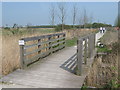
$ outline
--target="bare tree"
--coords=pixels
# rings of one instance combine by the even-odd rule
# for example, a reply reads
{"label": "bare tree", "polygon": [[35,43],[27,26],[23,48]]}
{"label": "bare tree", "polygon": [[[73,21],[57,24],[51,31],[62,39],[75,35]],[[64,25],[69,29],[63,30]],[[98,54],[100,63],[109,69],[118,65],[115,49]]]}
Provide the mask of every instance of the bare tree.
{"label": "bare tree", "polygon": [[88,18],[87,14],[86,9],[84,9],[83,14],[83,20],[84,28],[86,27],[86,23],[87,25],[89,21],[88,22]]}
{"label": "bare tree", "polygon": [[75,37],[76,36],[75,31],[75,27],[77,15],[77,8],[76,4],[74,4],[72,10],[72,23],[74,32],[73,33],[73,37]]}
{"label": "bare tree", "polygon": [[50,24],[54,26],[55,24],[55,7],[52,3],[50,9]]}
{"label": "bare tree", "polygon": [[65,3],[62,3],[58,4],[59,13],[58,16],[61,22],[62,26],[62,31],[64,28],[64,27],[66,16],[66,12]]}
{"label": "bare tree", "polygon": [[91,28],[92,28],[93,18],[94,20],[93,15],[92,13],[91,16],[89,18],[89,23],[91,24]]}
{"label": "bare tree", "polygon": [[93,21],[93,15],[92,13],[89,19],[89,23],[92,23]]}
{"label": "bare tree", "polygon": [[73,16],[72,21],[73,27],[74,29],[74,26],[76,23],[77,12],[77,8],[75,3],[73,7],[72,18]]}
{"label": "bare tree", "polygon": [[82,22],[82,16],[79,15],[78,19],[78,23],[80,29],[81,28]]}
{"label": "bare tree", "polygon": [[[77,15],[77,20],[79,27],[80,29],[81,27],[84,23],[83,21],[83,17],[82,13],[79,13],[78,17]],[[79,10],[79,12],[80,12],[80,11]]]}

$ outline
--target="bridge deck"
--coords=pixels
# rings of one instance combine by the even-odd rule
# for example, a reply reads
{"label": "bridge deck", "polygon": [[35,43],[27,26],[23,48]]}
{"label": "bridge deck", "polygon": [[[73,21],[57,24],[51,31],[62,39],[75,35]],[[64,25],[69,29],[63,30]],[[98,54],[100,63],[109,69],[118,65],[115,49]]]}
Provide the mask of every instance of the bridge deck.
{"label": "bridge deck", "polygon": [[82,76],[78,76],[73,74],[69,72],[64,70],[65,69],[60,68],[61,64],[62,64],[67,60],[73,55],[76,53],[76,47],[73,47],[69,48],[65,48],[65,49],[55,53],[54,54],[43,59],[39,62],[36,63],[32,65],[28,68],[24,70],[18,70],[12,73],[7,76],[6,76],[2,79],[4,82],[8,82],[12,83],[16,85],[23,85],[25,87],[29,87],[46,88],[80,88],[82,85],[84,81],[85,77],[84,75]]}
{"label": "bridge deck", "polygon": [[17,70],[10,74],[4,77],[0,80],[9,83],[14,83],[9,85],[3,84],[3,87],[12,88],[16,87],[19,88],[51,88],[79,88],[83,85],[85,78],[87,74],[87,70],[89,70],[89,66],[92,64],[93,60],[88,60],[87,65],[83,66],[83,72],[82,76],[78,76],[65,70],[59,67],[63,64],[63,63],[76,53],[76,47],[69,47],[71,48],[66,48],[63,50],[57,52],[47,57],[32,65],[24,70]]}

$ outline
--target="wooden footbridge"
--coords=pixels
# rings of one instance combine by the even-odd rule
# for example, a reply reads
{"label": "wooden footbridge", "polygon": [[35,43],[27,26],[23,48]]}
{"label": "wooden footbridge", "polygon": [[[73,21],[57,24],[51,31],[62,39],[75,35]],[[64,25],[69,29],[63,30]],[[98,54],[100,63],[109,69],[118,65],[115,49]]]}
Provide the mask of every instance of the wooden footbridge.
{"label": "wooden footbridge", "polygon": [[84,37],[80,37],[78,40],[77,45],[77,47],[69,47],[65,48],[65,33],[58,33],[60,34],[55,34],[40,36],[36,37],[24,38],[19,41],[20,49],[21,64],[21,68],[6,76],[2,77],[1,82],[10,84],[6,86],[6,85],[3,84],[3,87],[12,88],[58,88],[81,88],[87,75],[90,67],[94,59],[95,53],[95,39],[97,35],[93,34],[90,34]]}

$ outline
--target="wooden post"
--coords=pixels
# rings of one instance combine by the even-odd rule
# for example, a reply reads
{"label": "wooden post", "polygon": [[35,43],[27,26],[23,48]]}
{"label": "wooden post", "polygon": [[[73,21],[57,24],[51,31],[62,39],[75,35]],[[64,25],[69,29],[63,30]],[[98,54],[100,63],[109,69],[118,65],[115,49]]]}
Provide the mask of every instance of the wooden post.
{"label": "wooden post", "polygon": [[25,58],[24,53],[26,53],[26,49],[24,49],[25,42],[22,38],[20,41],[19,39],[20,52],[20,61],[21,67],[20,65],[21,69],[24,69],[25,67],[25,61],[24,63]]}
{"label": "wooden post", "polygon": [[[63,39],[65,42],[63,42],[64,46],[66,44],[65,38]],[[63,34],[63,37],[67,37],[66,36],[66,34]],[[65,47],[66,46],[62,47],[65,48]]]}
{"label": "wooden post", "polygon": [[88,38],[88,58],[90,58],[90,35]]}
{"label": "wooden post", "polygon": [[78,73],[76,74],[81,75],[82,75],[82,65],[83,57],[82,53],[83,45],[83,40],[82,39],[78,39],[77,46],[77,61]]}
{"label": "wooden post", "polygon": [[95,46],[96,37],[96,34],[94,32],[93,36],[94,34],[94,50],[95,48],[96,44]]}
{"label": "wooden post", "polygon": [[90,34],[88,42],[88,50],[89,58],[91,58],[92,54],[92,38]]}
{"label": "wooden post", "polygon": [[95,48],[95,34],[92,34],[91,37],[91,58],[94,54]]}
{"label": "wooden post", "polygon": [[86,65],[87,63],[87,38],[85,38],[85,43],[84,47],[85,45],[84,52],[84,61]]}
{"label": "wooden post", "polygon": [[[57,38],[59,39],[60,35],[59,34]],[[59,41],[60,40],[57,40],[57,44]],[[57,47],[59,47],[59,45],[58,43]],[[61,48],[57,49],[59,50]]]}
{"label": "wooden post", "polygon": [[51,40],[52,36],[51,36],[48,38],[49,42],[49,51],[50,53],[48,54],[52,54],[52,44]]}
{"label": "wooden post", "polygon": [[96,37],[94,33],[93,36],[93,56],[95,52],[95,45],[96,47],[95,42]]}
{"label": "wooden post", "polygon": [[94,56],[93,55],[93,45],[94,47],[93,43],[94,45],[93,34],[91,34],[91,44],[90,42],[91,47],[90,45],[91,50],[90,53],[91,51],[91,56],[90,57]]}
{"label": "wooden post", "polygon": [[20,45],[20,59],[21,69],[24,69],[25,68],[24,59],[24,45]]}
{"label": "wooden post", "polygon": [[[41,41],[41,39],[38,39],[38,43],[42,42]],[[38,51],[38,54],[42,53],[41,52],[41,51],[42,50]],[[38,45],[38,50],[41,46],[42,45]]]}
{"label": "wooden post", "polygon": [[89,38],[87,36],[87,59],[89,56],[89,44],[88,41],[89,43]]}

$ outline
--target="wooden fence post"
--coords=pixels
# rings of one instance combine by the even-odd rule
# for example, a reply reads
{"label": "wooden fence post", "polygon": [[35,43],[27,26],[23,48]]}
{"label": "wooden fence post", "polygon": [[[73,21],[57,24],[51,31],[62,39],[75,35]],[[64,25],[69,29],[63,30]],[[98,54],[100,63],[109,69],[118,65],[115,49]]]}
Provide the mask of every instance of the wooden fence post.
{"label": "wooden fence post", "polygon": [[92,34],[91,37],[91,45],[92,43],[91,48],[92,46],[91,51],[91,56],[95,55],[94,54],[95,48],[95,34]]}
{"label": "wooden fence post", "polygon": [[[63,42],[64,46],[66,44],[65,38],[63,39],[65,42]],[[63,34],[63,37],[67,37],[66,36],[66,34]],[[62,47],[65,48],[65,47],[66,46]]]}
{"label": "wooden fence post", "polygon": [[[57,38],[59,39],[60,35],[59,34]],[[57,43],[59,43],[59,40],[57,40]],[[60,44],[56,45],[59,46],[59,45]],[[57,49],[60,50],[60,49],[61,48]]]}
{"label": "wooden fence post", "polygon": [[25,68],[24,67],[24,46],[22,45],[20,45],[20,59],[21,69]]}
{"label": "wooden fence post", "polygon": [[21,67],[20,65],[21,69],[24,69],[25,66],[24,61],[24,57],[25,59],[24,54],[24,50],[25,52],[24,47],[25,43],[24,40],[20,39],[22,40],[19,40],[20,52],[20,63]]}
{"label": "wooden fence post", "polygon": [[89,37],[87,37],[87,59],[89,56]]}
{"label": "wooden fence post", "polygon": [[85,45],[84,52],[84,61],[86,65],[87,63],[87,38],[85,38],[85,43],[84,47]]}
{"label": "wooden fence post", "polygon": [[82,39],[78,39],[77,44],[77,63],[78,67],[77,65],[78,69],[77,75],[78,73],[78,75],[82,75],[82,65],[83,57],[82,53],[83,45],[83,40]]}
{"label": "wooden fence post", "polygon": [[93,34],[94,38],[94,50],[95,48],[96,45],[95,44],[96,38],[96,34],[95,33]]}
{"label": "wooden fence post", "polygon": [[88,55],[89,53],[89,58],[91,58],[92,54],[92,38],[90,34],[88,42],[88,53],[89,51]]}
{"label": "wooden fence post", "polygon": [[50,36],[48,37],[49,43],[49,51],[50,53],[48,54],[52,54],[52,44],[51,40],[52,36]]}
{"label": "wooden fence post", "polygon": [[[38,43],[42,42],[41,41],[41,39],[38,39]],[[38,54],[42,53],[41,52],[41,51],[42,50],[38,51]],[[39,49],[41,45],[38,45],[38,49]]]}
{"label": "wooden fence post", "polygon": [[95,48],[94,43],[94,34],[91,35],[91,38],[92,42],[91,40],[92,47],[91,45],[92,48],[91,57],[93,56],[94,48]]}

